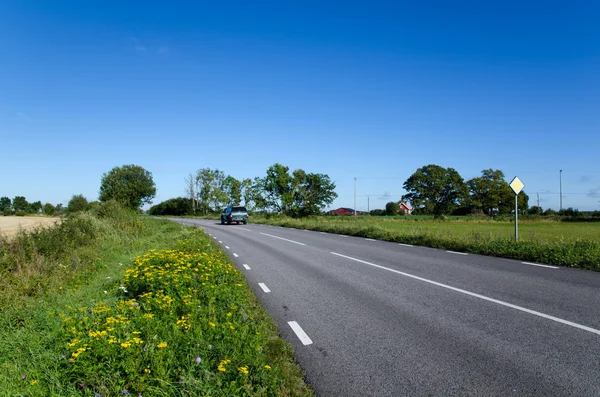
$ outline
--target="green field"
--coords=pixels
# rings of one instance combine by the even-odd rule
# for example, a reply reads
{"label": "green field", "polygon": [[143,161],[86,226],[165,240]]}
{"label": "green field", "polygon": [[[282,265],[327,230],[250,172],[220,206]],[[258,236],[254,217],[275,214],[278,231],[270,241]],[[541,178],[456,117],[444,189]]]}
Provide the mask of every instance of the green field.
{"label": "green field", "polygon": [[325,216],[306,219],[252,217],[251,222],[300,228],[365,237],[397,242],[441,248],[488,255],[533,261],[564,266],[600,270],[600,222],[568,222],[540,220],[519,220],[519,243],[514,242],[514,223],[509,220],[490,220],[477,218],[455,217],[444,220],[435,220],[429,217],[372,217],[368,216],[350,217],[334,217]]}

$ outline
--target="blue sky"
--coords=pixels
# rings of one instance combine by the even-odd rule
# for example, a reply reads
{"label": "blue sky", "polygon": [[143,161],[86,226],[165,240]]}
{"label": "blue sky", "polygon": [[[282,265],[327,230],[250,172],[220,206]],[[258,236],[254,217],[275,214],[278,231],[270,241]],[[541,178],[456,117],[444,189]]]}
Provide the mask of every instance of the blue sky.
{"label": "blue sky", "polygon": [[262,175],[275,162],[310,172],[327,173],[336,183],[339,197],[331,207],[353,207],[354,177],[357,177],[357,209],[375,208],[400,198],[403,183],[417,168],[431,163],[454,168],[467,180],[487,168],[502,169],[508,180],[519,174],[533,205],[539,192],[541,207],[559,209],[559,172],[562,168],[563,208],[600,209],[600,5],[595,2],[478,2],[314,2],[129,2],[2,1],[0,9],[0,196],[25,195],[28,200],[66,204],[72,195],[82,193],[90,200],[97,199],[101,175],[117,165],[138,164],[152,172],[158,189],[155,203],[184,194],[184,176],[203,167],[217,168],[240,179]]}

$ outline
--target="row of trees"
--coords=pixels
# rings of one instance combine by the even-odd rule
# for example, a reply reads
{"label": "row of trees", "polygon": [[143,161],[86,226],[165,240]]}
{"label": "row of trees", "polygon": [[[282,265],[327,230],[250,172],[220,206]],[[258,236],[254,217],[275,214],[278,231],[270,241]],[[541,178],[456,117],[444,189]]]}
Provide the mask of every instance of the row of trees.
{"label": "row of trees", "polygon": [[15,214],[22,215],[43,213],[49,215],[54,215],[55,213],[65,211],[61,203],[56,206],[50,203],[42,204],[41,201],[30,202],[23,196],[15,196],[12,200],[8,197],[0,197],[0,214],[7,216]]}
{"label": "row of trees", "polygon": [[[408,193],[402,196],[402,200],[410,202],[416,214],[427,214],[440,215],[452,213],[462,215],[472,213],[482,213],[487,215],[500,214],[510,214],[514,209],[514,193],[506,181],[504,173],[500,170],[487,169],[482,171],[482,175],[471,179],[466,182],[454,168],[446,168],[432,164],[420,168],[404,182],[403,187]],[[527,211],[529,198],[522,190],[518,197],[518,205],[520,210]]]}
{"label": "row of trees", "polygon": [[[217,169],[203,168],[185,178],[185,191],[190,204],[192,213],[207,214],[211,212],[220,212],[222,208],[228,205],[244,205],[250,210],[277,213],[293,216],[306,216],[319,213],[326,206],[332,203],[337,197],[335,190],[335,183],[331,181],[328,175],[317,173],[308,173],[301,169],[290,172],[289,167],[276,163],[268,168],[264,177],[258,177],[239,180]],[[174,210],[179,212],[184,210],[184,202],[180,198],[169,200],[151,208],[150,213],[155,213]]]}
{"label": "row of trees", "polygon": [[80,194],[76,195],[73,195],[66,207],[61,204],[54,205],[50,203],[43,204],[39,201],[29,203],[25,196],[15,196],[12,200],[8,197],[0,197],[0,214],[5,216],[16,215],[24,216],[25,215],[42,214],[52,216],[61,215],[65,213],[70,213],[84,210],[88,208],[90,204],[84,196]]}
{"label": "row of trees", "polygon": [[[156,187],[150,172],[137,165],[125,165],[120,167],[115,167],[110,171],[102,176],[99,195],[100,202],[115,200],[127,208],[137,210],[145,203],[150,203],[156,192]],[[16,196],[12,200],[8,197],[0,197],[0,213],[6,216],[15,214],[20,215],[43,213],[47,215],[60,215],[66,212],[71,213],[88,209],[98,202],[89,202],[81,193],[72,196],[66,208],[59,204],[55,206],[50,203],[43,204],[39,201],[29,203],[24,196]]]}

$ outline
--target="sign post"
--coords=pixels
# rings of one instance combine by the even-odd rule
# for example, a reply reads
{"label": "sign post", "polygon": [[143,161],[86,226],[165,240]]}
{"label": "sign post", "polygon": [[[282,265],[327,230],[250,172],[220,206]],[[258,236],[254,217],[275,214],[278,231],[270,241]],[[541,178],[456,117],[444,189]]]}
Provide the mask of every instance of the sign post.
{"label": "sign post", "polygon": [[509,185],[514,192],[515,194],[515,242],[518,242],[518,195],[523,188],[524,186],[523,182],[517,177],[519,176],[515,176]]}

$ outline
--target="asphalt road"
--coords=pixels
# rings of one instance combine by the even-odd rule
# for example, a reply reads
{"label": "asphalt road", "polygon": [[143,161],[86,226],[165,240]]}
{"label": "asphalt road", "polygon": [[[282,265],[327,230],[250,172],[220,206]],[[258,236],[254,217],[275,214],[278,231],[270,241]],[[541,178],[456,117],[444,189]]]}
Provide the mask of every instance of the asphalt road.
{"label": "asphalt road", "polygon": [[179,222],[202,227],[230,255],[278,326],[281,334],[294,348],[296,358],[307,374],[307,381],[320,396],[421,396],[425,395],[496,396],[600,396],[600,273],[573,269],[538,266],[513,260],[465,254],[338,235],[253,224],[243,225],[221,225],[215,221],[175,219]]}

